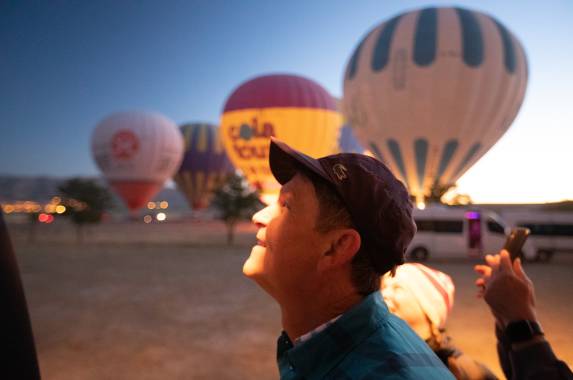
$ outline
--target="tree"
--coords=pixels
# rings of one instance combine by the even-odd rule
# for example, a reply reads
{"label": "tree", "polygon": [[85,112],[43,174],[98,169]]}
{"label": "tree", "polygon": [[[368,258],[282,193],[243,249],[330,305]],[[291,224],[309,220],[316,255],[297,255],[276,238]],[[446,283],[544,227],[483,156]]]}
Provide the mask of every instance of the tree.
{"label": "tree", "polygon": [[66,206],[66,211],[64,215],[68,216],[76,226],[77,238],[81,242],[83,235],[83,227],[87,224],[95,224],[101,222],[102,217],[105,212],[113,207],[112,196],[106,188],[99,185],[93,180],[77,178],[73,178],[68,180],[58,187],[60,193]]}
{"label": "tree", "polygon": [[219,213],[219,218],[227,225],[227,244],[232,244],[234,240],[234,232],[236,224],[241,220],[248,220],[255,211],[259,208],[261,204],[258,197],[258,193],[249,187],[245,179],[241,176],[234,173],[229,175],[221,186],[215,190],[213,197],[212,203]]}

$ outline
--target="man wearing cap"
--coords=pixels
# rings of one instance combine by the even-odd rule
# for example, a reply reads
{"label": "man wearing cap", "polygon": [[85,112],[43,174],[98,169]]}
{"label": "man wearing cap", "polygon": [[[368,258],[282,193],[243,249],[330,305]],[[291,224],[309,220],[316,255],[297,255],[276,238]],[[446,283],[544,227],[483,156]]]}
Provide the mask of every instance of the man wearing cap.
{"label": "man wearing cap", "polygon": [[452,339],[446,334],[445,329],[447,318],[453,308],[455,287],[453,282],[449,275],[419,263],[407,263],[398,267],[394,276],[387,274],[382,278],[382,295],[391,312],[404,320],[430,347],[455,376],[457,380],[494,380],[498,378],[484,365],[476,361],[454,346]]}
{"label": "man wearing cap", "polygon": [[380,276],[402,264],[405,250],[416,230],[412,217],[412,206],[405,188],[380,161],[363,155],[345,153],[314,159],[273,138],[271,142],[269,160],[272,173],[283,186],[278,200],[253,216],[253,222],[258,226],[257,243],[243,267],[244,274],[255,281],[276,300],[281,309],[283,333],[278,339],[277,360],[281,379],[453,379],[452,375],[425,343],[401,320],[390,313],[380,294]]}

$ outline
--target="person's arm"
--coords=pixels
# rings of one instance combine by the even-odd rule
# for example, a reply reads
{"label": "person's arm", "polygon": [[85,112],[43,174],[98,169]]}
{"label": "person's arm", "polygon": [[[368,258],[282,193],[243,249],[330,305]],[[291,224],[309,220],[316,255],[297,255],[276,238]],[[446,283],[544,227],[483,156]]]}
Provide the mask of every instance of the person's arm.
{"label": "person's arm", "polygon": [[511,343],[509,343],[503,333],[502,327],[496,321],[495,328],[495,332],[497,340],[496,348],[500,365],[507,379],[512,379],[511,361],[510,357],[511,347]]}
{"label": "person's arm", "polygon": [[522,269],[520,258],[512,263],[507,251],[501,251],[500,255],[486,256],[487,265],[478,265],[475,269],[481,276],[476,282],[480,290],[480,294],[489,306],[496,320],[496,335],[498,339],[498,355],[500,359],[500,363],[508,379],[531,380],[573,379],[573,374],[564,362],[560,361],[555,355],[540,329],[522,327],[539,325],[536,314],[534,289],[533,284]]}

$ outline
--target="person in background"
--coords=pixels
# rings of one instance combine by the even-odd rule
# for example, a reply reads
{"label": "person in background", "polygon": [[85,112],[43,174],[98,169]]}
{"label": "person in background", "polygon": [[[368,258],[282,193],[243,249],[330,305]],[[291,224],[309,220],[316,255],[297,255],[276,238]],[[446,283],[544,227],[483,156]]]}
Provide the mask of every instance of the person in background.
{"label": "person in background", "polygon": [[398,267],[394,276],[387,274],[383,276],[381,290],[385,301],[390,311],[407,322],[410,326],[432,349],[458,380],[489,380],[496,379],[495,375],[484,365],[474,360],[454,346],[451,338],[446,334],[445,327],[447,319],[454,305],[455,286],[449,275],[418,263],[407,263]]}
{"label": "person in background", "polygon": [[474,269],[479,276],[475,283],[479,289],[478,296],[483,298],[488,305],[496,321],[495,330],[498,341],[497,346],[498,354],[501,366],[507,378],[513,380],[573,380],[573,374],[567,364],[557,358],[545,336],[536,314],[534,286],[532,282],[524,272],[519,257],[512,263],[509,254],[505,249],[498,254],[485,256],[486,265],[476,265]]}

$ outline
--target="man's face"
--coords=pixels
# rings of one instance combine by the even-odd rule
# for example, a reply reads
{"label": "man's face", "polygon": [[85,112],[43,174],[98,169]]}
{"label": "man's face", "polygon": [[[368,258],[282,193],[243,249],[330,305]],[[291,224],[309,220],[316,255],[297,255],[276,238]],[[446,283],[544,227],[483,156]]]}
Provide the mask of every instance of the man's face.
{"label": "man's face", "polygon": [[315,227],[319,212],[319,205],[312,182],[301,174],[296,174],[291,180],[282,187],[278,201],[255,214],[251,220],[259,227],[257,234],[257,244],[253,247],[249,257],[243,267],[243,271],[246,276],[254,280],[272,296],[279,301],[287,297],[297,297],[311,290],[317,279],[317,262],[322,252],[326,252],[329,244],[324,236],[315,230]]}

